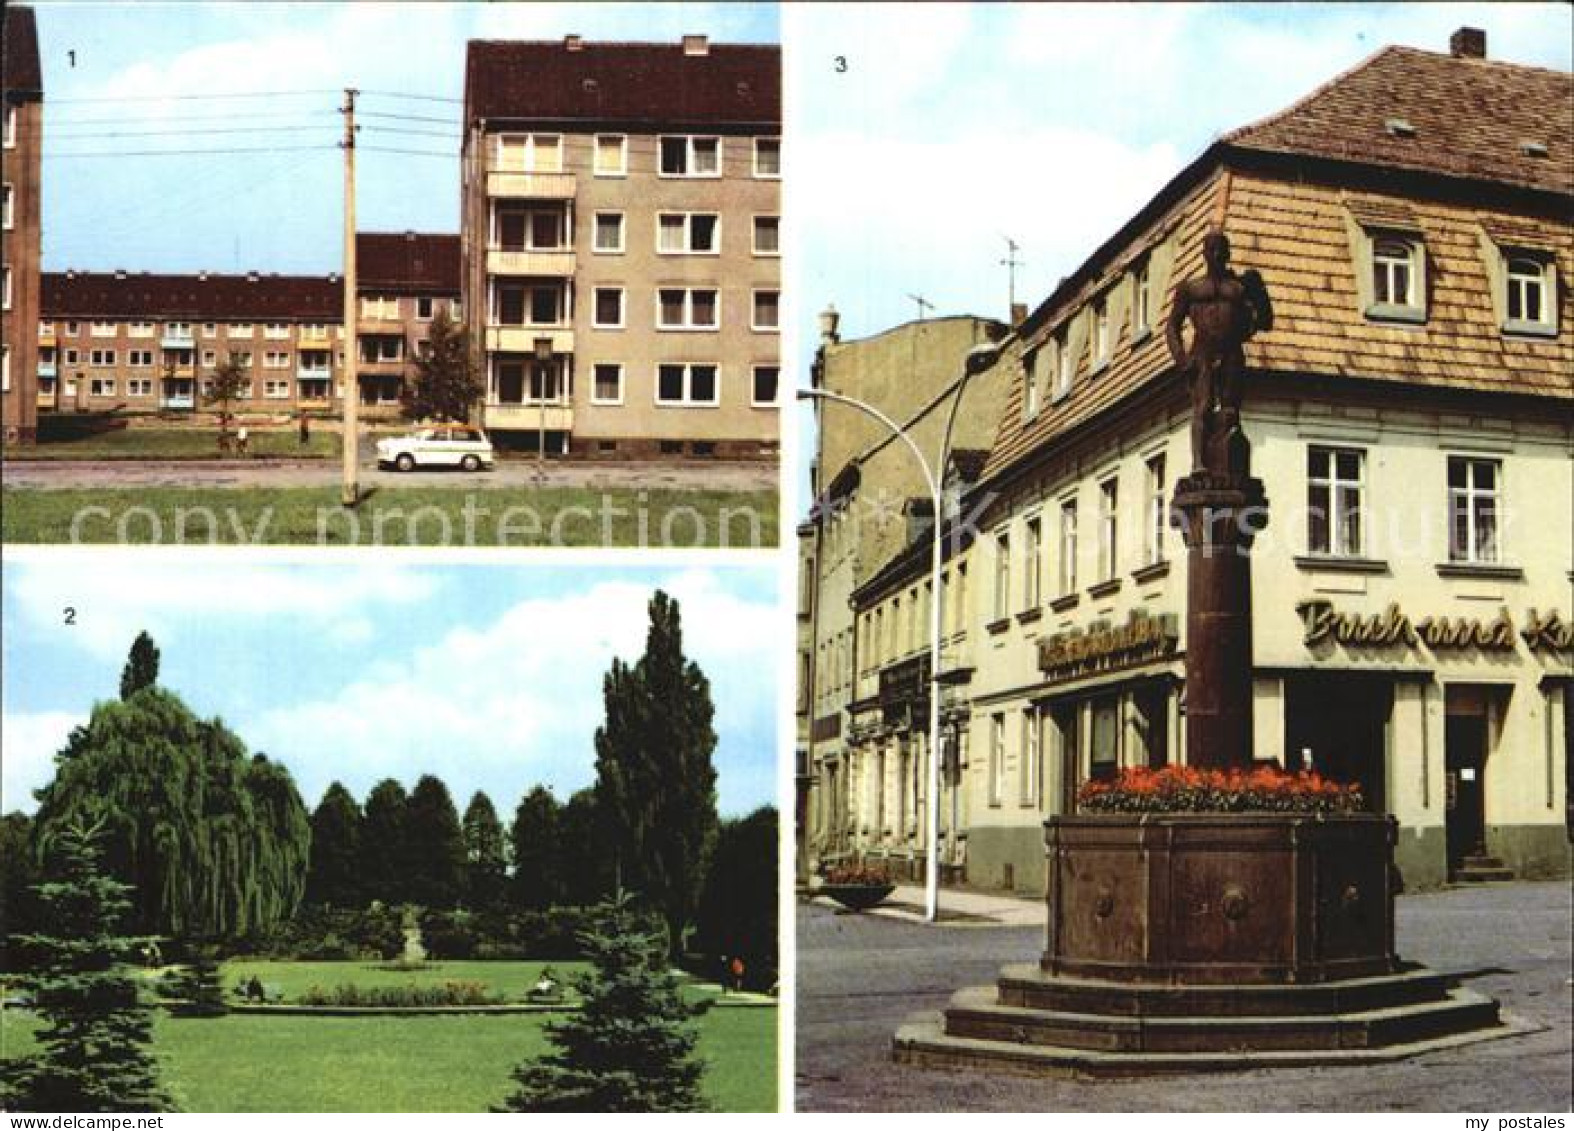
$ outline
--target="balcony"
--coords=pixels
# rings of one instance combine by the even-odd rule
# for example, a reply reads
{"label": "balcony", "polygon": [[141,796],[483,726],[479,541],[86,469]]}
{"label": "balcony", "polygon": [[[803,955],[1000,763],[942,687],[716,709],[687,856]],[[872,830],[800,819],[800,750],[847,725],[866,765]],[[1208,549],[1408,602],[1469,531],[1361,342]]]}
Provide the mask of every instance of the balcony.
{"label": "balcony", "polygon": [[401,377],[405,374],[406,360],[402,358],[398,360],[369,361],[362,359],[356,364],[356,373],[361,377],[389,376]]}
{"label": "balcony", "polygon": [[184,331],[174,330],[166,328],[161,335],[160,340],[161,349],[192,349],[194,345],[194,336],[192,331],[188,329]]}
{"label": "balcony", "polygon": [[489,401],[485,407],[485,427],[494,430],[509,430],[532,431],[540,430],[565,432],[572,430],[573,410],[568,404],[552,403],[542,406],[527,402],[504,404]]}
{"label": "balcony", "polygon": [[41,379],[53,379],[58,375],[57,370],[57,364],[53,361],[39,361],[37,364],[37,377]]}
{"label": "balcony", "polygon": [[489,171],[487,179],[487,196],[499,198],[569,200],[574,198],[576,191],[576,177],[571,173],[532,173]]}
{"label": "balcony", "polygon": [[[319,367],[307,367],[301,366],[296,368],[297,381],[328,381],[331,377],[330,369]],[[359,368],[364,368],[368,364],[363,362]]]}
{"label": "balcony", "polygon": [[519,326],[502,326],[491,322],[486,329],[485,347],[488,352],[501,352],[534,354],[537,337],[546,337],[552,339],[552,353],[557,354],[573,354],[575,345],[573,331],[566,328]]}
{"label": "balcony", "polygon": [[329,349],[331,342],[331,330],[321,327],[301,327],[297,337],[298,348],[315,349]]}
{"label": "balcony", "polygon": [[53,329],[45,331],[41,331],[38,338],[38,346],[45,348],[55,348],[58,344],[57,335]]}
{"label": "balcony", "polygon": [[489,249],[487,255],[487,273],[493,275],[533,276],[544,277],[571,277],[576,271],[576,253],[570,249],[548,250],[509,250]]}
{"label": "balcony", "polygon": [[356,324],[357,334],[362,337],[375,334],[386,335],[404,335],[406,328],[404,321],[398,317],[389,317],[373,316],[358,312]]}

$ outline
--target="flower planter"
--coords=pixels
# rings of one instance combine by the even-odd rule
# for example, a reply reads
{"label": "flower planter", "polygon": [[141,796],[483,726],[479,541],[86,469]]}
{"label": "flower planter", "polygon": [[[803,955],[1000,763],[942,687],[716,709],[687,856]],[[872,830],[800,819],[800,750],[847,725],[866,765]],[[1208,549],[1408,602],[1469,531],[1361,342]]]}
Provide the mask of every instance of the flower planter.
{"label": "flower planter", "polygon": [[879,904],[894,891],[896,885],[888,883],[881,884],[823,884],[819,891],[851,911],[858,912],[867,910]]}
{"label": "flower planter", "polygon": [[1063,815],[1046,821],[1048,928],[1041,968],[1047,973],[1116,981],[1179,984],[1265,984],[1306,983],[1388,974],[1399,967],[1393,945],[1392,850],[1397,830],[1393,818],[1375,814],[1148,814]]}

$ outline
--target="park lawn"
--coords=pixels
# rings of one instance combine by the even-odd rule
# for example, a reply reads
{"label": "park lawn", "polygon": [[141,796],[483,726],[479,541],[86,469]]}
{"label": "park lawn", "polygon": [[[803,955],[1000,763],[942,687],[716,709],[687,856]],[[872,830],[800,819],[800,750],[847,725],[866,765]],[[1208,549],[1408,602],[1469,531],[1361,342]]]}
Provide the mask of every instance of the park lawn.
{"label": "park lawn", "polygon": [[[167,1084],[184,1110],[205,1112],[370,1111],[403,1112],[475,1112],[502,1101],[511,1088],[510,1072],[521,1060],[547,1051],[544,1029],[551,1015],[529,1014],[387,1017],[273,1016],[240,1013],[214,1019],[174,1018],[160,1012],[155,1023],[155,1047]],[[699,1018],[701,1056],[708,1061],[704,1092],[718,1111],[776,1111],[777,1009],[772,1007],[716,1008]],[[293,997],[312,984],[476,980],[515,995],[534,983],[545,962],[439,962],[419,971],[397,971],[362,962],[275,962],[239,960],[224,964],[225,987],[254,974]],[[6,1009],[3,1019],[3,1057],[25,1055],[32,1047],[33,1015]],[[583,967],[579,963],[553,963],[564,977]]]}
{"label": "park lawn", "polygon": [[[5,459],[21,461],[99,460],[209,460],[219,458],[216,428],[125,428],[79,438],[42,441],[34,445],[6,447]],[[323,429],[313,430],[307,444],[302,445],[295,430],[267,430],[249,429],[248,447],[252,457],[337,458],[340,450],[338,433]]]}
{"label": "park lawn", "polygon": [[729,547],[747,549],[777,546],[779,538],[779,498],[774,490],[744,491],[561,487],[517,488],[376,487],[352,513],[339,506],[337,488],[200,488],[154,487],[131,489],[4,489],[0,513],[0,539],[7,543],[205,545],[444,546],[609,546],[651,548]]}

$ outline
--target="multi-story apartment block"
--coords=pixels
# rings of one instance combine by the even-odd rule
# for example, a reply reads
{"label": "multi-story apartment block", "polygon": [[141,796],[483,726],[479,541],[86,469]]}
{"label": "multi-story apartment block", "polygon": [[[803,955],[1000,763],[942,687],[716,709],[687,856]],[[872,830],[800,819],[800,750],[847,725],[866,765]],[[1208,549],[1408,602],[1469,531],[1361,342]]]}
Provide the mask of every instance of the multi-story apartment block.
{"label": "multi-story apartment block", "polygon": [[[1522,875],[1567,874],[1574,697],[1574,307],[1567,282],[1574,271],[1574,152],[1556,126],[1574,116],[1574,82],[1568,74],[1487,60],[1483,33],[1462,28],[1447,55],[1390,46],[1280,114],[1220,138],[1092,254],[1004,341],[998,363],[1009,389],[982,477],[962,505],[977,527],[966,553],[973,593],[945,618],[965,621],[965,694],[966,763],[959,776],[963,876],[973,885],[1043,890],[1043,818],[1073,808],[1080,783],[1130,767],[1185,763],[1186,554],[1168,520],[1175,482],[1191,470],[1188,392],[1164,342],[1176,281],[1200,274],[1202,235],[1222,228],[1239,267],[1259,270],[1275,308],[1274,324],[1249,341],[1243,422],[1270,507],[1252,554],[1256,757],[1360,783],[1368,806],[1399,818],[1396,860],[1408,885],[1429,885],[1499,862]],[[904,611],[927,580],[927,556],[909,551],[853,595],[861,685],[848,714],[887,720],[836,816],[859,855],[922,862],[909,823],[883,819],[928,805],[924,775],[889,771],[923,726],[900,712],[915,683],[899,670],[919,653]]]}
{"label": "multi-story apartment block", "polygon": [[678,454],[756,457],[778,449],[780,378],[780,49],[773,45],[713,45],[703,36],[686,36],[681,44],[595,43],[571,36],[555,42],[470,42],[466,65],[462,227],[464,306],[473,339],[482,344],[486,374],[485,423],[496,439],[558,453],[631,457]]}
{"label": "multi-story apartment block", "polygon": [[[69,271],[44,275],[36,403],[45,412],[124,410],[128,412],[188,411],[201,407],[215,367],[232,356],[253,376],[238,409],[251,412],[332,412],[341,405],[344,387],[343,283],[337,276],[93,273]],[[397,414],[401,384],[409,379],[435,313],[454,315],[457,298],[457,236],[369,233],[358,236],[357,256],[366,269],[359,274],[360,401],[376,418]]]}
{"label": "multi-story apartment block", "polygon": [[0,351],[0,422],[5,443],[28,442],[36,435],[36,382],[43,374],[34,331],[39,319],[41,280],[41,159],[43,120],[43,89],[34,12],[29,8],[8,4],[1,14],[4,74],[0,75],[3,97],[3,150],[0,154],[0,175],[3,179],[3,229],[0,233]]}

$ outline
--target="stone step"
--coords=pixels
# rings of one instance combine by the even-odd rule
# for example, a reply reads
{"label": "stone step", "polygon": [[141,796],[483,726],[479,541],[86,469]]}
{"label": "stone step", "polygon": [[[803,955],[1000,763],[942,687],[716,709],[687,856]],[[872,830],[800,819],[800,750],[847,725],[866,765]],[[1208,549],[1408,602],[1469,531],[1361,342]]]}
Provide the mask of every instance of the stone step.
{"label": "stone step", "polygon": [[1453,875],[1454,882],[1468,883],[1512,881],[1515,877],[1515,872],[1498,861],[1478,863],[1467,859]]}
{"label": "stone step", "polygon": [[1125,983],[1047,974],[1037,964],[1025,963],[1004,966],[998,982],[999,1005],[1115,1016],[1148,1017],[1203,1015],[1229,1017],[1327,1015],[1442,1000],[1448,992],[1448,978],[1424,967],[1409,965],[1392,974],[1317,983],[1259,985],[1180,985],[1149,983]]}
{"label": "stone step", "polygon": [[1112,1077],[1238,1071],[1275,1067],[1358,1066],[1385,1063],[1470,1043],[1532,1031],[1535,1027],[1516,1022],[1504,1022],[1467,1031],[1432,1035],[1378,1047],[1182,1052],[1135,1052],[1039,1045],[947,1035],[941,1013],[924,1013],[910,1018],[898,1031],[892,1043],[896,1062],[919,1067],[979,1070],[1029,1076]]}
{"label": "stone step", "polygon": [[1103,1014],[1021,1008],[997,1003],[994,987],[975,987],[958,992],[945,1012],[944,1034],[953,1037],[1064,1048],[1129,1053],[1185,1053],[1370,1048],[1430,1038],[1497,1024],[1497,1003],[1467,990],[1458,990],[1441,1000],[1347,1013],[1283,1016],[1218,1016],[1112,1017]]}

